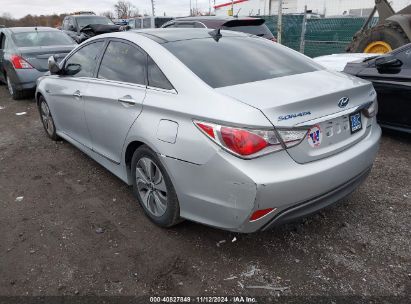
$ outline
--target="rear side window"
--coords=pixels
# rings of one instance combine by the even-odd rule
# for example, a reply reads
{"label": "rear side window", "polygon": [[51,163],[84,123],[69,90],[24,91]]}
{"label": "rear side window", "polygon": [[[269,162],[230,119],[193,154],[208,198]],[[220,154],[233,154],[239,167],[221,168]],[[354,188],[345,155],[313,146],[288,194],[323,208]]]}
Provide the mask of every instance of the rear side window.
{"label": "rear side window", "polygon": [[278,44],[266,39],[253,36],[249,37],[238,37],[228,36],[224,37],[224,32],[222,32],[222,38],[216,41],[212,38],[186,40],[164,43],[163,45],[199,77],[213,88],[228,86],[269,79],[297,74],[305,73],[323,69],[320,65],[300,54]]}
{"label": "rear side window", "polygon": [[75,77],[93,77],[93,73],[96,66],[98,56],[100,53],[104,44],[103,40],[97,42],[91,43],[83,47],[72,55],[65,63],[65,70],[68,71],[75,68],[79,66],[80,70],[75,74],[69,74]]}
{"label": "rear side window", "polygon": [[144,85],[146,84],[146,65],[147,55],[132,45],[126,43],[115,41],[111,41],[108,46],[103,57],[98,74],[98,78]]}
{"label": "rear side window", "polygon": [[151,87],[159,88],[168,90],[172,90],[174,88],[173,87],[166,77],[151,57],[149,57],[148,62],[148,85]]}

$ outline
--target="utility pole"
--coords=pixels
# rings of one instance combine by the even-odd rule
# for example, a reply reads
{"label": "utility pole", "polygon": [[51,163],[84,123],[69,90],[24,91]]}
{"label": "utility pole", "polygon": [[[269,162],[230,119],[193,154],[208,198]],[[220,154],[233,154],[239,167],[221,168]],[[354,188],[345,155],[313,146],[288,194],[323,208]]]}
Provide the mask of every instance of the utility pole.
{"label": "utility pole", "polygon": [[154,18],[155,14],[155,5],[154,0],[151,0],[152,10],[152,15]]}
{"label": "utility pole", "polygon": [[282,32],[282,9],[283,1],[281,0],[279,0],[278,12],[277,29],[277,41],[280,45],[281,44]]}
{"label": "utility pole", "polygon": [[304,10],[304,14],[303,18],[302,29],[300,41],[300,51],[303,55],[304,54],[305,48],[305,38],[307,23],[307,5],[305,5]]}

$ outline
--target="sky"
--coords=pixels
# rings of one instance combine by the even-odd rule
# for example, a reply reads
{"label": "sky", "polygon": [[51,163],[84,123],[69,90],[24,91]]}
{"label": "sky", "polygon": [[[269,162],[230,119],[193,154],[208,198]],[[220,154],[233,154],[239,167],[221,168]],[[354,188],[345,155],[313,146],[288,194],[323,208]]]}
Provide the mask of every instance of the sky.
{"label": "sky", "polygon": [[[20,18],[28,14],[36,15],[57,13],[57,14],[74,12],[75,11],[93,11],[98,14],[105,11],[114,10],[113,6],[118,1],[114,0],[0,0],[0,15],[7,13],[11,14],[13,18]],[[160,16],[164,14],[164,12],[169,16],[184,16],[189,14],[190,10],[190,0],[155,0],[155,7],[156,15]],[[134,6],[138,8],[140,13],[144,13],[151,14],[151,0],[129,0]],[[195,0],[191,0],[193,7],[198,3],[198,8],[203,11],[208,11],[209,3],[209,0]],[[225,2],[221,0],[216,2],[218,3]],[[210,0],[210,1],[213,5],[214,0]]]}

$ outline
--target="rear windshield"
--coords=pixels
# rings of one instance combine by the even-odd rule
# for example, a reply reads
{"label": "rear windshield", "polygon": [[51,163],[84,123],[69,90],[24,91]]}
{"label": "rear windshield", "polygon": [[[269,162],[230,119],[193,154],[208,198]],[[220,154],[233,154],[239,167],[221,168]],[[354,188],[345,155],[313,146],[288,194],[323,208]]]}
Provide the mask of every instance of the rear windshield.
{"label": "rear windshield", "polygon": [[17,47],[31,47],[42,46],[63,45],[72,45],[76,43],[67,35],[63,32],[59,31],[34,31],[32,32],[26,32],[16,33],[12,35],[13,40]]}
{"label": "rear windshield", "polygon": [[269,39],[273,38],[274,37],[266,25],[261,25],[257,26],[243,26],[227,27],[223,27],[223,29],[234,31],[247,33],[262,37]]}
{"label": "rear windshield", "polygon": [[255,37],[224,37],[224,32],[222,32],[223,37],[217,42],[212,38],[185,40],[166,43],[162,45],[170,51],[198,76],[213,88],[228,86],[269,79],[303,73],[311,72],[322,69],[320,65],[289,49],[281,46],[267,39]]}
{"label": "rear windshield", "polygon": [[90,16],[92,17],[81,17],[77,18],[76,17],[79,28],[81,29],[88,25],[92,24],[107,25],[114,25],[114,23],[109,19],[108,18],[95,16],[96,17]]}

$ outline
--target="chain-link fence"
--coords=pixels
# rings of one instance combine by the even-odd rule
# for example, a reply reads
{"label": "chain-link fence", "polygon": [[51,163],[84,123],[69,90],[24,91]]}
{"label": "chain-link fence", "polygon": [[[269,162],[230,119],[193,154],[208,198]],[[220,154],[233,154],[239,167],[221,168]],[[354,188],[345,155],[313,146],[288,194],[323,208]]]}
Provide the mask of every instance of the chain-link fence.
{"label": "chain-link fence", "polygon": [[[351,41],[356,32],[360,30],[367,18],[365,17],[340,17],[338,18],[311,18],[306,19],[306,31],[303,37],[304,41],[304,54],[313,57],[337,53],[342,53],[346,51],[346,47]],[[282,39],[281,43],[293,49],[300,51],[304,17],[303,13],[296,15],[282,15]],[[266,20],[266,24],[276,37],[278,35],[277,30],[278,15],[260,17]],[[370,27],[378,23],[378,18],[373,18],[370,23]]]}

